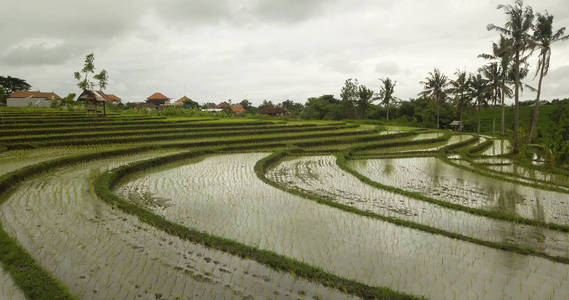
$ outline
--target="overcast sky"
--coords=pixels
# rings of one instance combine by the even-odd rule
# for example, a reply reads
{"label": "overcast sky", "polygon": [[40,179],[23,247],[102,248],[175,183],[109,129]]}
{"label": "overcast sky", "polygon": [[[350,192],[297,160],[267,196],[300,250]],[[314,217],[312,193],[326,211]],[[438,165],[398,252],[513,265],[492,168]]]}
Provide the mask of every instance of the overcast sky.
{"label": "overcast sky", "polygon": [[[116,94],[125,101],[142,101],[151,94],[158,91],[174,99],[185,95],[199,102],[248,99],[257,104],[265,98],[277,103],[287,99],[304,102],[307,97],[331,94],[338,96],[345,79],[356,78],[374,90],[378,90],[380,77],[389,76],[397,81],[395,96],[403,98],[415,97],[421,89],[420,81],[436,66],[451,77],[458,68],[473,72],[485,62],[476,55],[490,51],[491,42],[497,39],[497,33],[485,30],[488,23],[504,24],[504,13],[496,9],[497,4],[511,2],[487,0],[326,0],[135,0],[81,0],[3,0],[0,22],[0,74],[26,79],[35,90],[54,91],[62,97],[72,92],[80,93],[72,74],[82,67],[84,56],[92,51],[95,55],[95,67],[106,69],[111,77],[107,92]],[[544,82],[544,98],[569,97],[569,42],[562,42],[553,46],[550,71]],[[555,16],[554,27],[569,26],[569,0],[525,1],[538,12],[548,11]],[[532,99],[535,95],[526,91],[522,98]]]}

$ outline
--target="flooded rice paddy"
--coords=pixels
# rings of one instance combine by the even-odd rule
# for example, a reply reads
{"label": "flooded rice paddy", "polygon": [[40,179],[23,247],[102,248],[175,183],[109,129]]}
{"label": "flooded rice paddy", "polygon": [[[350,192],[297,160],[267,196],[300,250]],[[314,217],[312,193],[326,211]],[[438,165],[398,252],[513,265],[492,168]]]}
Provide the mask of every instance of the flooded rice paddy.
{"label": "flooded rice paddy", "polygon": [[236,154],[207,157],[202,161],[173,165],[169,168],[161,168],[136,177],[116,191],[127,198],[137,194],[158,199],[168,205],[149,205],[148,208],[172,221],[262,249],[270,250],[324,269],[335,274],[375,286],[388,286],[394,289],[438,299],[511,299],[524,298],[547,299],[565,299],[569,297],[569,266],[540,258],[501,251],[415,230],[347,212],[311,201],[282,191],[264,183],[256,177],[253,168],[256,162],[268,154]]}
{"label": "flooded rice paddy", "polygon": [[511,143],[507,140],[501,139],[496,139],[489,148],[480,153],[480,155],[488,156],[492,156],[503,155],[510,153],[512,151],[512,147]]}
{"label": "flooded rice paddy", "polygon": [[[322,299],[337,298],[348,298],[343,293],[294,277],[287,273],[273,271],[262,264],[181,240],[142,222],[136,218],[110,206],[95,196],[90,184],[102,171],[135,161],[174,153],[179,150],[146,153],[101,160],[58,169],[29,180],[20,185],[1,207],[0,220],[5,230],[19,242],[39,264],[67,286],[73,294],[85,299],[132,299],[136,298],[151,299],[198,298],[202,299],[227,298],[307,298],[318,297]],[[2,283],[1,293],[7,290],[6,283]]]}
{"label": "flooded rice paddy", "polygon": [[354,170],[373,180],[382,184],[421,193],[430,197],[470,207],[499,211],[549,223],[569,224],[569,194],[539,189],[495,179],[466,170],[452,166],[434,157],[408,158],[384,159],[354,160],[349,162],[349,166]]}
{"label": "flooded rice paddy", "polygon": [[[294,188],[301,191],[326,197],[335,201],[358,208],[365,211],[371,211],[380,215],[389,216],[422,224],[449,232],[456,233],[482,240],[494,242],[504,242],[516,244],[555,256],[569,257],[569,235],[565,233],[533,226],[512,223],[471,214],[451,209],[369,186],[350,174],[346,173],[336,165],[334,156],[312,156],[288,159],[282,162],[267,172],[267,178],[282,185]],[[353,166],[362,160],[350,161]]]}

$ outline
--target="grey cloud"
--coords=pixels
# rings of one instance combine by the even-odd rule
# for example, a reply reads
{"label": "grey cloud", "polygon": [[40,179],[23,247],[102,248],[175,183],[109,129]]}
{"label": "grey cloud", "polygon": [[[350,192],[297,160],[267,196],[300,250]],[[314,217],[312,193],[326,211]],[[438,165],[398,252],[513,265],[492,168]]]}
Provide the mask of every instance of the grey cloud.
{"label": "grey cloud", "polygon": [[375,71],[380,74],[391,76],[394,75],[398,75],[401,71],[399,66],[397,63],[391,62],[385,61],[387,62],[381,62],[377,64],[376,63]]}
{"label": "grey cloud", "polygon": [[20,46],[11,48],[0,56],[0,62],[4,62],[10,66],[56,65],[63,63],[69,58],[69,54],[67,46],[65,43],[54,47],[50,47],[45,43],[39,43],[28,46]]}

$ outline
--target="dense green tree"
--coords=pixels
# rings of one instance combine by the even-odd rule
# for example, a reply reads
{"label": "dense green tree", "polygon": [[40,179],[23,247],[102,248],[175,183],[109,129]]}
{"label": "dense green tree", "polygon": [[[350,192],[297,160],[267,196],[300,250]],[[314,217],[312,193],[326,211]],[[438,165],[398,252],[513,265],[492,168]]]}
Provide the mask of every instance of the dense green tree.
{"label": "dense green tree", "polygon": [[350,78],[346,80],[341,92],[340,96],[341,100],[340,105],[346,117],[345,118],[351,119],[355,119],[355,110],[356,104],[359,98],[359,83],[357,79]]}
{"label": "dense green tree", "polygon": [[396,82],[391,80],[388,76],[384,79],[379,79],[381,83],[378,97],[376,99],[380,101],[385,107],[386,111],[386,119],[389,120],[389,106],[391,102],[396,101],[396,98],[393,96],[395,87],[396,86]]}
{"label": "dense green tree", "polygon": [[302,112],[304,110],[304,106],[302,103],[298,103],[293,101],[289,99],[287,99],[279,104],[279,106],[285,109],[291,114],[294,116],[299,116]]}
{"label": "dense green tree", "polygon": [[2,86],[8,95],[9,95],[15,91],[28,91],[32,88],[30,84],[26,82],[26,80],[14,77],[8,76],[4,77],[0,75],[0,86]]}
{"label": "dense green tree", "polygon": [[264,99],[266,100],[263,100],[262,104],[258,106],[258,109],[261,110],[265,108],[271,108],[276,106],[271,102],[273,101],[268,100]]}
{"label": "dense green tree", "polygon": [[243,99],[243,100],[239,102],[239,106],[240,104],[245,110],[249,111],[250,107],[251,109],[252,104],[249,100],[245,99]]}
{"label": "dense green tree", "polygon": [[360,85],[358,88],[358,95],[357,106],[359,114],[360,119],[365,119],[370,106],[373,100],[373,98],[374,92],[370,89],[368,88],[364,85]]}
{"label": "dense green tree", "polygon": [[442,74],[438,68],[435,68],[433,72],[429,72],[425,80],[420,82],[424,85],[423,91],[419,95],[431,98],[435,103],[437,119],[437,128],[440,128],[440,108],[441,104],[445,102],[447,98],[447,87],[449,83],[446,75]]}
{"label": "dense green tree", "polygon": [[553,19],[554,17],[546,12],[545,14],[536,14],[537,18],[533,34],[533,37],[535,44],[539,51],[538,67],[536,73],[536,77],[539,73],[539,79],[534,110],[532,116],[528,137],[528,143],[533,142],[537,128],[537,124],[539,116],[540,97],[541,95],[543,78],[547,75],[549,69],[551,54],[551,44],[560,41],[569,39],[569,35],[564,35],[565,27],[561,28],[555,32],[553,30]]}
{"label": "dense green tree", "polygon": [[[108,84],[108,73],[104,69],[99,73],[95,75],[95,69],[94,60],[95,58],[93,53],[87,55],[85,59],[83,68],[79,71],[74,73],[74,78],[78,81],[77,85],[80,89],[93,91],[96,85],[100,91],[105,90]],[[96,80],[97,84],[96,84],[95,84],[93,80]]]}
{"label": "dense green tree", "polygon": [[490,23],[487,27],[488,30],[495,30],[508,37],[511,41],[510,48],[513,58],[512,69],[514,77],[514,116],[513,139],[514,143],[513,148],[513,153],[518,153],[520,148],[519,135],[519,100],[521,84],[521,79],[520,72],[521,66],[527,59],[529,55],[527,50],[531,50],[535,44],[529,32],[533,25],[533,21],[534,17],[533,10],[530,6],[524,6],[523,0],[516,0],[514,5],[499,5],[497,9],[503,9],[506,15],[507,20],[504,26],[498,26]]}

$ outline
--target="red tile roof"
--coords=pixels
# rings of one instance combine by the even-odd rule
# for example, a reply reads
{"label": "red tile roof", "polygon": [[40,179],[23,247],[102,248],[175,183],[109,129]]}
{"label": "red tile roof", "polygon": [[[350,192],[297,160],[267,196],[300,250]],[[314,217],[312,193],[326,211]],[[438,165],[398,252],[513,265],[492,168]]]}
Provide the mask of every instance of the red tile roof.
{"label": "red tile roof", "polygon": [[121,102],[121,99],[118,97],[112,94],[105,94],[105,93],[101,91],[97,91],[97,92],[105,101],[110,102]]}
{"label": "red tile roof", "polygon": [[14,91],[10,96],[10,98],[44,98],[52,100],[57,99],[61,99],[58,95],[52,92],[29,91]]}
{"label": "red tile roof", "polygon": [[184,101],[188,100],[192,101],[191,99],[185,96],[182,97],[174,102],[179,103],[184,103]]}
{"label": "red tile roof", "polygon": [[121,100],[122,99],[117,96],[113,94],[107,94],[108,97],[110,101],[116,101],[120,102]]}
{"label": "red tile roof", "polygon": [[147,100],[169,100],[171,99],[162,94],[158,92],[156,92],[147,98]]}
{"label": "red tile roof", "polygon": [[237,113],[243,113],[247,111],[241,106],[234,106],[232,107],[231,108],[232,112]]}

